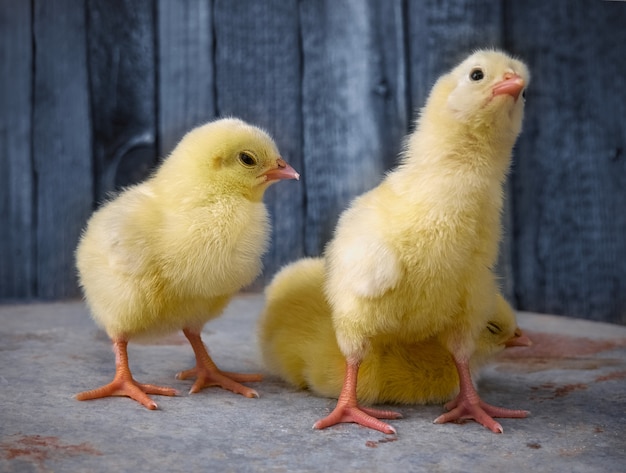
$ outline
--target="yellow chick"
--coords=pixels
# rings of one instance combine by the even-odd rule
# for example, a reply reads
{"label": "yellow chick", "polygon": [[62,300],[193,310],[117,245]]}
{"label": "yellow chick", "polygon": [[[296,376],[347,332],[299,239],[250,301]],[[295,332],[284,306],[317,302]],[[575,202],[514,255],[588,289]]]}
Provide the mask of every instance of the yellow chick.
{"label": "yellow chick", "polygon": [[332,317],[339,347],[347,360],[343,385],[336,408],[326,417],[315,423],[314,428],[323,428],[342,422],[354,422],[387,433],[395,433],[395,428],[379,419],[400,418],[399,413],[359,407],[357,403],[357,377],[359,366],[374,344],[413,343],[436,336],[452,355],[459,374],[460,391],[449,412],[436,419],[436,423],[472,418],[497,433],[503,429],[492,417],[524,417],[528,412],[496,408],[481,402],[472,382],[469,365],[478,336],[495,310],[498,292],[493,272],[500,238],[500,216],[503,199],[503,187],[514,143],[521,129],[524,105],[522,95],[530,77],[524,63],[498,51],[482,50],[473,54],[436,82],[409,138],[400,164],[377,187],[357,198],[340,217],[334,236],[326,248],[326,271],[325,292],[332,310]]}
{"label": "yellow chick", "polygon": [[[345,359],[337,344],[331,317],[331,309],[326,301],[323,290],[325,269],[323,258],[305,258],[282,268],[265,290],[266,304],[259,321],[259,344],[264,362],[270,372],[299,388],[307,388],[319,395],[336,398],[340,394],[345,368]],[[435,336],[419,342],[380,344],[374,343],[359,368],[358,400],[366,404],[385,403],[420,404],[444,402],[456,395],[459,389],[459,379],[450,354]],[[506,347],[530,345],[530,339],[517,327],[514,312],[498,293],[496,311],[479,333],[474,354],[471,358],[470,367],[474,380],[485,363]]]}
{"label": "yellow chick", "polygon": [[274,142],[265,132],[240,120],[228,118],[208,123],[187,133],[172,153],[147,181],[127,189],[96,212],[90,219],[78,245],[76,255],[80,283],[94,320],[111,337],[116,358],[116,374],[112,382],[100,388],[78,394],[76,399],[83,400],[112,396],[129,396],[151,410],[158,406],[147,394],[174,395],[175,389],[139,383],[133,379],[128,365],[127,344],[130,340],[149,339],[182,329],[196,356],[196,368],[178,373],[177,378],[197,377],[190,392],[194,393],[207,386],[218,386],[249,397],[258,397],[256,391],[239,383],[261,380],[261,375],[222,372],[214,364],[201,339],[201,330],[207,321],[220,315],[234,293],[254,280],[262,269],[261,257],[267,250],[270,231],[268,213],[261,199],[268,186],[281,179],[299,179],[298,173],[281,158]]}

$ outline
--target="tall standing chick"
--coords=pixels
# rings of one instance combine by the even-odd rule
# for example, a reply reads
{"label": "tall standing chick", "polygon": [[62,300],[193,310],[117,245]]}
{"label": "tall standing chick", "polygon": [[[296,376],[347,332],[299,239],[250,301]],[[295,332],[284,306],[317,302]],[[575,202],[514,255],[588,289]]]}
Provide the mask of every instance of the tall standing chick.
{"label": "tall standing chick", "polygon": [[239,383],[261,380],[260,375],[221,372],[210,357],[201,339],[201,330],[207,321],[220,315],[234,293],[257,278],[262,268],[261,256],[267,251],[270,229],[268,213],[261,199],[269,185],[281,179],[298,179],[298,173],[281,158],[274,142],[265,132],[240,120],[228,118],[208,123],[189,132],[151,178],[124,191],[97,211],[90,219],[79,243],[76,254],[80,283],[94,320],[111,338],[116,358],[116,374],[112,382],[97,389],[78,394],[76,399],[85,400],[111,396],[129,396],[151,410],[158,406],[147,394],[174,395],[175,389],[139,383],[133,379],[128,365],[127,344],[130,340],[149,339],[182,329],[196,356],[196,368],[178,373],[177,378],[197,377],[190,392],[194,393],[207,386],[218,386],[249,397],[258,397],[256,391]]}
{"label": "tall standing chick", "polygon": [[529,79],[527,68],[523,63],[497,51],[481,50],[473,54],[436,82],[409,139],[400,164],[379,186],[357,198],[341,216],[333,239],[326,248],[327,274],[325,290],[330,305],[338,344],[346,359],[344,382],[336,407],[328,416],[315,423],[314,427],[323,428],[342,422],[354,422],[387,433],[395,433],[395,428],[381,420],[401,417],[399,413],[359,407],[356,395],[358,368],[373,343],[415,342],[436,336],[452,355],[459,374],[461,392],[448,407],[453,410],[436,419],[436,423],[472,418],[496,433],[503,429],[492,417],[524,417],[529,413],[493,407],[481,401],[472,383],[469,366],[479,331],[486,326],[489,314],[494,314],[498,290],[493,272],[501,233],[500,216],[503,200],[503,187],[514,143],[521,129],[524,105],[522,96]]}

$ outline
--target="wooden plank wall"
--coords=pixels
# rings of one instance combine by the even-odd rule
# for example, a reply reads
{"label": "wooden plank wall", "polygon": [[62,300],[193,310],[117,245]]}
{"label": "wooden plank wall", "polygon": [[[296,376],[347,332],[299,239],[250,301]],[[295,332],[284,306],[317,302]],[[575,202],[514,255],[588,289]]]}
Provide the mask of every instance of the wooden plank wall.
{"label": "wooden plank wall", "polygon": [[93,162],[90,158],[92,143],[88,84],[86,19],[82,1],[75,0],[33,1],[32,33],[35,40],[33,72],[31,145],[35,193],[33,197],[35,221],[31,233],[34,237],[35,278],[36,297],[53,298],[76,293],[75,273],[73,255],[77,239],[82,227],[92,208],[93,192]]}
{"label": "wooden plank wall", "polygon": [[316,255],[321,253],[325,244],[331,236],[339,214],[349,203],[352,198],[377,184],[385,171],[394,161],[407,128],[406,79],[403,27],[402,2],[394,0],[383,2],[377,0],[321,1],[301,1],[301,25],[303,65],[302,98],[304,164],[303,172],[306,198],[304,236],[306,255]]}
{"label": "wooden plank wall", "polygon": [[[528,112],[523,139],[519,143],[513,178],[513,213],[515,285],[515,297],[519,306],[547,312],[626,323],[626,127],[626,2],[546,2],[531,0],[507,3],[506,23],[510,25],[506,46],[527,59],[535,79],[526,99]],[[530,35],[523,25],[531,25],[543,34]]]}
{"label": "wooden plank wall", "polygon": [[405,136],[436,77],[477,47],[502,47],[526,60],[534,77],[528,93],[526,125],[515,152],[515,163],[510,180],[509,211],[500,267],[507,296],[519,308],[626,324],[626,89],[622,84],[626,71],[626,2],[574,0],[510,2],[505,0],[235,0],[36,0],[26,1],[0,0],[0,300],[54,299],[78,296],[72,254],[87,217],[109,193],[141,179],[172,149],[187,129],[219,116],[236,115],[266,128],[275,138],[284,157],[302,173],[302,181],[280,183],[269,190],[266,200],[274,221],[273,243],[265,261],[266,272],[253,288],[260,289],[281,265],[304,255],[318,255],[331,235],[339,214],[354,196],[374,186],[395,162]]}
{"label": "wooden plank wall", "polygon": [[34,174],[31,147],[32,113],[32,65],[33,61],[31,9],[30,1],[16,3],[11,0],[0,0],[0,209],[0,297],[10,297],[20,299],[28,299],[37,296],[35,264],[35,218],[34,211],[36,207]]}

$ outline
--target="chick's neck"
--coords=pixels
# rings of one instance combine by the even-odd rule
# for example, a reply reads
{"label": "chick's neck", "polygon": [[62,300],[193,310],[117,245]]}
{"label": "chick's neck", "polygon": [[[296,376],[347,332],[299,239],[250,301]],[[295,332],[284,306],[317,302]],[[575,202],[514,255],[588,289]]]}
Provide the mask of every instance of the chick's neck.
{"label": "chick's neck", "polygon": [[511,153],[514,140],[504,139],[491,133],[478,134],[472,129],[456,123],[443,128],[434,128],[433,124],[420,125],[411,137],[400,167],[402,172],[413,176],[415,182],[429,182],[429,189],[438,189],[444,192],[463,193],[467,192],[474,193],[501,188],[505,180],[510,164]]}
{"label": "chick's neck", "polygon": [[[482,222],[492,229],[497,228],[503,203],[503,186],[510,161],[512,141],[495,139],[491,136],[477,136],[474,130],[459,123],[449,123],[445,127],[441,121],[429,119],[420,123],[417,129],[410,138],[402,163],[399,168],[388,176],[388,181],[394,194],[401,198],[405,205],[416,204],[425,211],[424,217],[434,221]],[[490,248],[487,252],[491,254],[494,250]]]}

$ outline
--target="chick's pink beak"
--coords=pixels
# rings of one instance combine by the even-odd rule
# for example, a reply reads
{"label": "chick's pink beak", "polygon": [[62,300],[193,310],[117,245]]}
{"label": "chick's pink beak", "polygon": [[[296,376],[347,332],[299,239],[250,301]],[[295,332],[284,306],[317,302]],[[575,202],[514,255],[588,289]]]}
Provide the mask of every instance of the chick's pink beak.
{"label": "chick's pink beak", "polygon": [[506,73],[503,80],[499,82],[493,87],[492,92],[493,96],[502,95],[506,94],[512,96],[516,102],[518,98],[525,86],[525,82],[522,77],[516,74],[512,73]]}
{"label": "chick's pink beak", "polygon": [[285,179],[294,179],[299,180],[299,173],[292,167],[281,158],[277,158],[276,168],[271,169],[263,174],[267,179],[267,181],[271,181]]}
{"label": "chick's pink beak", "polygon": [[515,331],[513,336],[505,342],[505,347],[527,347],[532,345],[532,342],[528,336],[518,327]]}

